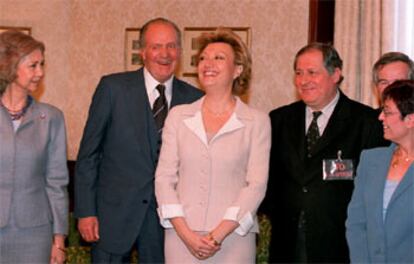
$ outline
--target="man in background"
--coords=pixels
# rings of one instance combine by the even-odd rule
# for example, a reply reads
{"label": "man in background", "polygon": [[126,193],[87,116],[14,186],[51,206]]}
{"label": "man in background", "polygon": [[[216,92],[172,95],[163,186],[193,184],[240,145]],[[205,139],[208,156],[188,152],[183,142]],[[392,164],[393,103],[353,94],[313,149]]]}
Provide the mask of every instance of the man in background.
{"label": "man in background", "polygon": [[129,262],[131,248],[136,244],[140,263],[164,263],[163,245],[164,236],[156,210],[157,207],[154,194],[154,175],[158,159],[163,123],[169,109],[177,104],[190,103],[202,96],[201,91],[174,77],[181,52],[181,32],[174,23],[164,18],[156,18],[142,26],[140,34],[140,54],[145,66],[137,71],[120,73],[104,76],[100,81],[93,97],[78,156],[75,175],[75,216],[79,218],[78,227],[81,235],[87,242],[92,242],[92,263],[122,263]]}
{"label": "man in background", "polygon": [[339,86],[342,80],[342,61],[336,50],[330,44],[314,43],[301,48],[296,55],[294,63],[294,81],[300,101],[278,108],[270,113],[272,128],[272,144],[270,160],[269,183],[265,201],[262,206],[264,213],[268,215],[272,226],[269,263],[349,263],[349,252],[345,236],[345,223],[348,205],[353,189],[352,179],[362,150],[384,144],[382,137],[382,128],[373,109],[350,99],[340,90]]}
{"label": "man in background", "polygon": [[377,61],[374,65],[372,70],[373,80],[377,93],[379,103],[381,103],[381,95],[384,89],[395,81],[407,79],[414,80],[414,62],[406,54],[399,52],[389,52],[382,55]]}

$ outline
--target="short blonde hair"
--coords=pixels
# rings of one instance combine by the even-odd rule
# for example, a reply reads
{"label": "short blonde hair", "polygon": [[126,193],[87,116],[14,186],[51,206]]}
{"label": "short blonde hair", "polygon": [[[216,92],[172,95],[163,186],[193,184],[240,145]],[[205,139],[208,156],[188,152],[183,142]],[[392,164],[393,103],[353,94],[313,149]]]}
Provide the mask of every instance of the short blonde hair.
{"label": "short blonde hair", "polygon": [[218,28],[215,32],[211,32],[202,34],[198,39],[199,49],[197,55],[197,66],[199,62],[200,55],[207,46],[212,43],[225,43],[231,46],[234,53],[234,64],[242,66],[243,69],[239,77],[234,80],[232,89],[232,93],[238,95],[244,94],[248,90],[251,78],[251,71],[252,61],[250,53],[246,45],[237,34],[227,28]]}
{"label": "short blonde hair", "polygon": [[8,85],[14,81],[17,77],[17,68],[20,61],[26,56],[35,50],[39,50],[44,54],[45,48],[43,43],[36,40],[30,36],[21,32],[13,30],[9,30],[4,32],[0,34],[0,96],[5,91]]}

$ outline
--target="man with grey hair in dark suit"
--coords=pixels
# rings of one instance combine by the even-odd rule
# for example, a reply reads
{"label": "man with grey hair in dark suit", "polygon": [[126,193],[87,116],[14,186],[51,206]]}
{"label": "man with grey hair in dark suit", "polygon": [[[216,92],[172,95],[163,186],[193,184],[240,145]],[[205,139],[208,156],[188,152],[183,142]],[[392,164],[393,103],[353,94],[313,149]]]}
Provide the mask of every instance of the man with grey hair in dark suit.
{"label": "man with grey hair in dark suit", "polygon": [[349,252],[345,236],[345,224],[347,209],[353,190],[353,176],[362,150],[386,144],[382,138],[382,128],[373,109],[348,98],[339,87],[342,80],[342,61],[338,53],[331,45],[320,43],[312,43],[299,50],[294,60],[294,82],[300,100],[291,104],[271,111],[272,139],[268,190],[262,209],[269,216],[272,226],[269,263],[349,263]]}
{"label": "man with grey hair in dark suit", "polygon": [[129,262],[131,248],[136,244],[140,263],[164,263],[164,241],[163,232],[156,210],[157,206],[154,194],[154,175],[160,149],[162,128],[168,109],[178,104],[189,103],[203,96],[201,91],[174,77],[181,52],[180,29],[172,22],[163,18],[156,18],[146,23],[142,28],[140,34],[140,54],[145,66],[137,71],[113,74],[102,78],[93,97],[77,160],[75,179],[75,216],[79,218],[78,227],[81,235],[87,242],[92,242],[92,263],[120,263]]}

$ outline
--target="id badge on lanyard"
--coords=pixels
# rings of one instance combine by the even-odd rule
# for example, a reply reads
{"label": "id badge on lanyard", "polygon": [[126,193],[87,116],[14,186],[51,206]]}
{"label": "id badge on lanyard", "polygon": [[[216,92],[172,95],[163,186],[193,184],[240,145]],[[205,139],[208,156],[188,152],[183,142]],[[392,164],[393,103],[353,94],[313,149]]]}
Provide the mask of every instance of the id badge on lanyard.
{"label": "id badge on lanyard", "polygon": [[324,159],[322,164],[323,168],[323,180],[329,181],[332,180],[353,180],[355,174],[353,160],[351,159],[343,159],[341,158],[342,152],[340,149],[337,154],[337,159]]}

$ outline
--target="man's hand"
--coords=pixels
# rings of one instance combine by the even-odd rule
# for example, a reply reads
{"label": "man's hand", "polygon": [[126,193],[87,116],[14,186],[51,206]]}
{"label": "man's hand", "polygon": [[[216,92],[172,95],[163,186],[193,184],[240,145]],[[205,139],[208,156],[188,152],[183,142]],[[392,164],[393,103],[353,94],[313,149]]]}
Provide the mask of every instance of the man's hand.
{"label": "man's hand", "polygon": [[99,227],[98,218],[94,216],[90,217],[79,218],[78,223],[78,229],[83,239],[88,242],[95,242],[99,240]]}

